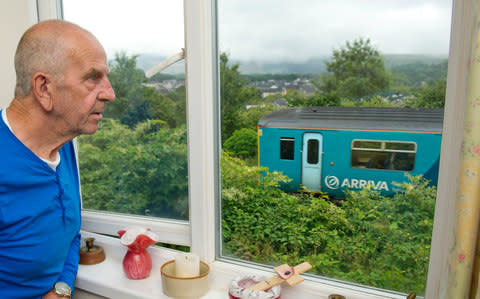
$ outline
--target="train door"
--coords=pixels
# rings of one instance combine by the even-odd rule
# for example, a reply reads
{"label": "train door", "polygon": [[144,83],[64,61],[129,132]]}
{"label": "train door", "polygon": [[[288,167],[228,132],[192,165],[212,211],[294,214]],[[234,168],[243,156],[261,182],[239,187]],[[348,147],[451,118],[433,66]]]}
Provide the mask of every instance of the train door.
{"label": "train door", "polygon": [[305,133],[303,137],[302,169],[302,185],[306,187],[307,190],[312,191],[321,191],[321,179],[322,139],[322,135],[318,133]]}

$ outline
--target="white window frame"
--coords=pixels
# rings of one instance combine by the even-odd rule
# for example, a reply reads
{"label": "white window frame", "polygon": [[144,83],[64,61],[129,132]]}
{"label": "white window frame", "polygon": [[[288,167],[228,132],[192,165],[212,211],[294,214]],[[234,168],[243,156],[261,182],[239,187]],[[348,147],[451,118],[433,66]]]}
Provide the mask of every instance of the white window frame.
{"label": "white window frame", "polygon": [[[216,109],[212,100],[216,95],[213,78],[215,69],[214,64],[214,41],[212,29],[213,11],[210,7],[214,4],[209,1],[184,0],[184,6],[186,51],[186,73],[187,111],[189,178],[189,221],[174,220],[126,215],[98,211],[82,210],[82,229],[88,231],[104,234],[116,235],[119,228],[137,225],[149,228],[160,236],[160,242],[188,246],[205,261],[212,262],[215,258],[215,207],[217,172],[216,151],[218,147],[215,142],[217,138],[214,133],[214,126]],[[49,19],[62,18],[62,0],[28,0],[36,8],[38,21]]]}
{"label": "white window frame", "polygon": [[[190,222],[186,222],[126,216],[97,212],[86,211],[82,213],[84,229],[102,233],[116,233],[117,227],[135,224],[148,226],[161,235],[164,241],[190,246],[192,251],[200,255],[203,260],[211,263],[217,258],[214,253],[218,252],[217,235],[220,231],[218,224],[219,209],[218,200],[220,192],[218,174],[218,110],[217,106],[218,74],[216,58],[217,54],[215,26],[215,0],[184,0],[185,16],[187,104],[189,179]],[[473,31],[472,15],[474,0],[453,0],[453,8],[444,123],[437,197],[429,270],[425,298],[440,298],[439,291],[444,287],[443,283],[446,272],[446,260],[453,222],[453,216],[456,187],[455,183],[459,173],[460,150],[463,128],[467,79],[467,63],[472,52],[471,36]],[[37,7],[38,20],[61,17],[61,0],[27,0],[29,4]],[[341,286],[342,294],[350,298],[364,298],[358,295],[359,288],[312,279],[313,283],[307,283],[308,288],[319,289],[319,294],[328,293],[326,289],[337,290]],[[226,272],[239,266],[226,262],[216,262]],[[363,289],[364,294],[378,294],[378,290]]]}

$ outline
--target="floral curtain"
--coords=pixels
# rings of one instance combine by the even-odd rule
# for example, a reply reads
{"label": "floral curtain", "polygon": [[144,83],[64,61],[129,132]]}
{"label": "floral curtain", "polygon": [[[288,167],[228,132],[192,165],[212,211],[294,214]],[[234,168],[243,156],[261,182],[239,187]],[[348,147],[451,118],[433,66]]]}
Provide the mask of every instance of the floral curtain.
{"label": "floral curtain", "polygon": [[456,194],[454,236],[449,249],[447,283],[440,298],[463,299],[480,299],[479,287],[480,247],[479,229],[480,223],[480,9],[480,0],[475,0],[473,14],[474,22],[472,55],[468,67],[468,79],[464,130],[461,157],[461,170]]}

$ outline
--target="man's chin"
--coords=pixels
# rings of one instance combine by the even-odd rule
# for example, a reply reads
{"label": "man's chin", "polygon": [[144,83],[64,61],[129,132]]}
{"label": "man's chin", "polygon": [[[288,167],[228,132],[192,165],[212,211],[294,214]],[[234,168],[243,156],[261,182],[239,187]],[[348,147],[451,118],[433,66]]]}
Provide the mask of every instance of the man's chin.
{"label": "man's chin", "polygon": [[91,125],[84,129],[81,134],[84,135],[91,135],[95,133],[96,131],[97,133],[98,127],[98,123],[95,125]]}

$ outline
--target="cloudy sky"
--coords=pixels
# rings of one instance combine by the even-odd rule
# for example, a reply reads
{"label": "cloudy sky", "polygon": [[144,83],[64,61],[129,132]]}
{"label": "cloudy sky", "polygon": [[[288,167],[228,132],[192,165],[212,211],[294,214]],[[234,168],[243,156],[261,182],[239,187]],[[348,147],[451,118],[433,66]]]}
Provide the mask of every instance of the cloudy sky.
{"label": "cloudy sky", "polygon": [[[227,52],[232,59],[272,61],[282,60],[301,61],[312,57],[330,55],[333,49],[341,47],[347,41],[352,41],[357,38],[369,38],[374,46],[384,54],[429,54],[448,55],[448,50],[452,0],[218,0],[219,44],[222,52]],[[64,17],[81,25],[93,32],[105,46],[109,55],[120,50],[133,54],[149,53],[167,56],[172,56],[184,47],[183,14],[183,0],[64,0]]]}

